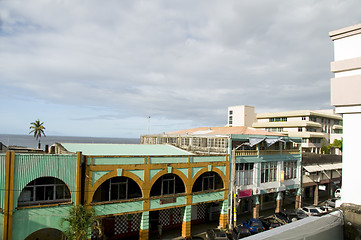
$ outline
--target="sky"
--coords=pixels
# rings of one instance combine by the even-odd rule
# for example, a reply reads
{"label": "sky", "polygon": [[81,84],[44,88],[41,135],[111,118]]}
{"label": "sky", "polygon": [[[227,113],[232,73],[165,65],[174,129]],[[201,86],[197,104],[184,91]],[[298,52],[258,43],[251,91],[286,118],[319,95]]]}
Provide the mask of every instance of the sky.
{"label": "sky", "polygon": [[332,109],[330,102],[330,63],[333,59],[333,43],[328,35],[330,31],[361,23],[361,0],[286,0],[224,1],[154,0],[150,1],[122,0],[23,0],[0,0],[0,134],[28,134],[30,123],[37,119],[45,123],[46,135],[136,138],[143,134],[165,132],[204,126],[224,126],[227,122],[227,106],[246,105],[254,106],[257,112],[266,112],[309,109]]}

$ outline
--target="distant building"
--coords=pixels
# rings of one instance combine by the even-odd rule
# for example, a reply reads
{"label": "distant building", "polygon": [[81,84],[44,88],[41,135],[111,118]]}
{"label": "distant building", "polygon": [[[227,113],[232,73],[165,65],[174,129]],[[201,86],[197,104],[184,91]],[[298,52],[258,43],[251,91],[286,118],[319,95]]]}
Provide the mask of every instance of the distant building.
{"label": "distant building", "polygon": [[[361,182],[361,176],[360,171],[361,167],[360,154],[360,143],[359,139],[361,135],[361,71],[361,24],[351,26],[330,32],[329,34],[334,44],[334,60],[331,64],[331,70],[335,75],[331,80],[331,104],[336,107],[336,113],[343,115],[343,165],[342,188],[342,193],[341,202],[361,205],[361,191],[359,191]],[[356,224],[360,225],[361,221]]]}
{"label": "distant building", "polygon": [[251,106],[239,105],[241,106],[232,106],[228,107],[228,121],[227,126],[233,127],[236,126],[246,126],[264,130],[270,132],[277,132],[292,137],[302,137],[302,150],[305,152],[309,152],[320,153],[322,145],[327,145],[331,143],[336,139],[341,140],[342,136],[342,116],[335,113],[333,109],[323,110],[303,110],[279,112],[261,113],[255,114],[255,109]]}
{"label": "distant building", "polygon": [[229,176],[230,189],[234,188],[238,200],[235,206],[240,213],[253,211],[253,217],[259,218],[259,210],[272,208],[276,207],[276,211],[280,211],[282,200],[292,192],[298,205],[301,192],[301,153],[300,148],[301,142],[301,138],[291,138],[281,134],[246,127],[242,127],[203,127],[177,131],[162,134],[146,135],[141,136],[141,144],[171,144],[191,152],[199,154],[210,154],[215,155],[227,153],[231,155],[231,172]]}

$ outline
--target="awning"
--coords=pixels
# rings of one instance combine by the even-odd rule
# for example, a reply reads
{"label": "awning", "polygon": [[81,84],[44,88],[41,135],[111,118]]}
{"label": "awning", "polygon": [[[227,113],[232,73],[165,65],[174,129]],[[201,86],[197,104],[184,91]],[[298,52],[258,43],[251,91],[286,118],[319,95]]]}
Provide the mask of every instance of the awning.
{"label": "awning", "polygon": [[267,147],[269,147],[275,143],[281,140],[280,138],[274,139],[276,138],[267,138],[265,139]]}
{"label": "awning", "polygon": [[315,172],[322,171],[322,169],[317,165],[310,165],[308,166],[303,166],[304,170],[305,168],[307,172]]}
{"label": "awning", "polygon": [[250,146],[252,147],[260,143],[265,140],[265,137],[263,138],[250,137],[249,140]]}
{"label": "awning", "polygon": [[313,165],[303,166],[304,169],[306,169],[306,171],[311,172],[325,171],[332,170],[342,169],[342,163],[333,163],[335,164],[329,163],[331,164],[323,164]]}

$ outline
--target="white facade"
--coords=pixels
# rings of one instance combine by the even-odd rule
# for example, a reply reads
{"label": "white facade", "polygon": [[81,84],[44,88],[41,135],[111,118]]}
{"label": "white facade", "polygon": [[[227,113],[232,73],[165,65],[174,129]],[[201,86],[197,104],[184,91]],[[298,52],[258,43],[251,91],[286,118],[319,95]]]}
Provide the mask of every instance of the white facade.
{"label": "white facade", "polygon": [[240,105],[238,106],[232,106],[228,107],[228,121],[227,125],[228,127],[237,126],[244,126],[251,127],[256,118],[255,110],[253,106]]}
{"label": "white facade", "polygon": [[335,78],[331,78],[331,104],[335,106],[337,113],[343,114],[343,160],[342,191],[341,202],[350,203],[361,205],[361,191],[359,190],[361,186],[361,176],[360,172],[361,166],[361,156],[359,152],[360,143],[359,139],[361,135],[361,92],[360,94],[361,86],[361,24],[330,32],[330,36],[334,43],[334,57],[335,61],[331,63],[331,71],[335,74]]}

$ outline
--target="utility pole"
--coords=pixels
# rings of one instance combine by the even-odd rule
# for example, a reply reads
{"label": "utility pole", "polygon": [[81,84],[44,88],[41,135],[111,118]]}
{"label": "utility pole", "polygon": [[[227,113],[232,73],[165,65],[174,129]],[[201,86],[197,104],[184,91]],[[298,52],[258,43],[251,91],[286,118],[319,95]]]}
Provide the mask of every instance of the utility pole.
{"label": "utility pole", "polygon": [[236,193],[235,189],[236,185],[236,162],[236,150],[234,149],[232,149],[231,168],[231,191],[230,198],[231,196],[230,202],[231,200],[231,206],[229,220],[229,226],[230,230],[232,230],[236,224],[237,217],[236,212],[236,198],[235,200]]}
{"label": "utility pole", "polygon": [[151,116],[146,117],[148,118],[148,134],[150,134],[150,124]]}

